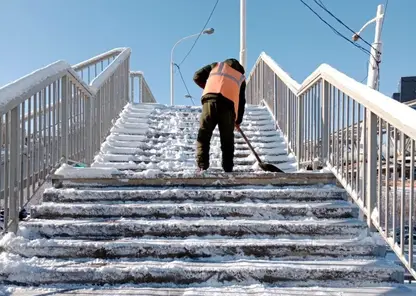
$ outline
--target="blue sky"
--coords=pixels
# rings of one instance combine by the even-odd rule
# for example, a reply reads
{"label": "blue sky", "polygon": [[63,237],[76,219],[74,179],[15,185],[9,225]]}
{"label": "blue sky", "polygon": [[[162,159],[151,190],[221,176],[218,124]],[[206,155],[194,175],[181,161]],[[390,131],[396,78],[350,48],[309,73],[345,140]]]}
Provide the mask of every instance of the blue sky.
{"label": "blue sky", "polygon": [[[0,33],[1,39],[0,70],[0,86],[5,84],[41,67],[60,59],[74,64],[113,48],[125,46],[132,48],[131,70],[143,70],[146,78],[159,103],[169,103],[169,64],[171,47],[181,37],[200,32],[216,0],[76,0],[68,1],[46,0],[0,0]],[[247,23],[248,73],[262,50],[267,53],[294,78],[300,82],[322,63],[327,63],[357,80],[362,80],[366,77],[368,56],[337,36],[297,0],[247,0]],[[414,33],[416,0],[394,0],[389,3],[383,34],[383,52],[381,68],[381,91],[389,96],[396,90],[400,76],[416,75],[416,37]],[[201,91],[192,82],[193,73],[200,67],[217,60],[239,56],[239,0],[220,0],[208,27],[215,27],[215,34],[201,37],[191,54],[181,67],[192,96],[199,98]],[[375,16],[377,4],[383,4],[385,0],[323,0],[327,7],[353,29],[359,30],[365,22]],[[175,95],[177,104],[190,104],[189,100],[184,97],[186,91],[177,73],[175,79]],[[178,46],[175,52],[175,61],[179,62],[192,45],[193,40],[188,40]],[[347,36],[352,35],[322,11],[321,14]],[[374,34],[374,26],[370,26],[362,36],[372,43]],[[304,0],[310,4],[314,1]]]}

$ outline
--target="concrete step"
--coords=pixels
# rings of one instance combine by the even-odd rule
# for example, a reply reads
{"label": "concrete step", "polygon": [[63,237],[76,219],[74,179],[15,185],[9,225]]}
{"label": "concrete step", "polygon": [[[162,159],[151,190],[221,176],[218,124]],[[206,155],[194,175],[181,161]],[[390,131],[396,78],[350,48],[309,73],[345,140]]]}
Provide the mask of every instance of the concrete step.
{"label": "concrete step", "polygon": [[85,202],[149,202],[159,202],[163,201],[171,203],[179,202],[180,203],[189,201],[198,202],[229,202],[233,203],[250,202],[260,202],[272,204],[278,202],[287,201],[299,203],[310,202],[327,202],[333,200],[346,200],[346,191],[334,186],[319,187],[315,186],[295,187],[272,187],[266,188],[262,186],[253,186],[253,188],[236,187],[234,188],[214,188],[210,187],[200,188],[193,187],[185,188],[178,187],[168,188],[169,187],[155,189],[151,188],[102,188],[62,189],[49,188],[44,192],[43,199],[46,202],[60,202],[64,203]]}
{"label": "concrete step", "polygon": [[359,287],[351,287],[352,283],[339,281],[337,287],[270,287],[263,285],[245,285],[225,287],[207,287],[191,288],[161,287],[157,288],[151,287],[138,287],[118,285],[108,287],[86,286],[73,286],[70,288],[57,288],[54,286],[45,286],[42,288],[26,288],[9,286],[5,286],[9,296],[43,296],[47,295],[62,296],[74,295],[81,296],[129,296],[133,295],[142,296],[232,296],[240,295],[261,296],[356,296],[412,296],[416,295],[416,287],[393,284],[380,284],[380,287],[370,283],[366,284],[359,281]]}
{"label": "concrete step", "polygon": [[294,239],[214,239],[187,239],[183,240],[167,239],[126,239],[103,241],[55,239],[46,240],[42,239],[29,240],[21,237],[17,237],[8,241],[8,243],[0,247],[5,251],[25,257],[68,258],[100,258],[104,259],[121,258],[155,258],[159,260],[180,259],[193,259],[217,261],[220,257],[238,259],[250,258],[265,259],[279,258],[286,260],[302,260],[306,258],[333,257],[340,258],[354,256],[372,256],[377,257],[385,255],[386,249],[385,245],[378,245],[370,238],[348,240],[344,239],[331,240],[319,239],[310,240]]}
{"label": "concrete step", "polygon": [[[98,158],[97,161],[91,167],[97,167],[106,168],[104,167],[115,168],[121,170],[143,171],[149,169],[155,169],[169,172],[179,172],[191,169],[196,170],[195,160],[191,157],[186,160],[174,159],[160,159],[153,161],[143,161],[117,162],[115,161],[111,162]],[[248,160],[235,160],[233,171],[243,172],[246,171],[253,171],[253,165],[257,162]],[[296,167],[295,161],[286,160],[278,161],[272,161],[271,163],[278,166],[281,170],[285,171]],[[210,167],[217,169],[221,169],[221,158],[210,158]]]}
{"label": "concrete step", "polygon": [[[172,113],[167,113],[159,114],[153,113],[149,115],[150,120],[151,119],[158,120],[170,120],[173,118],[190,121],[199,121],[200,114],[198,113],[182,113],[177,115]],[[267,121],[272,122],[272,117],[267,113],[262,113],[264,114],[253,115],[245,117],[243,120],[247,122],[262,121]]]}
{"label": "concrete step", "polygon": [[132,220],[121,218],[123,219],[99,219],[53,220],[31,219],[20,226],[22,235],[32,237],[56,238],[60,237],[83,238],[98,238],[102,239],[109,238],[132,237],[176,237],[181,238],[193,236],[250,237],[254,235],[266,238],[273,238],[287,236],[297,236],[301,237],[310,236],[322,236],[334,238],[352,238],[363,234],[367,229],[366,224],[358,219],[314,220],[309,219],[292,221],[288,220],[214,220],[210,219],[190,220]]}
{"label": "concrete step", "polygon": [[[243,127],[250,126],[254,127],[271,126],[275,126],[275,124],[271,118],[267,118],[265,119],[251,121],[244,119],[241,126]],[[185,118],[177,119],[179,118],[174,118],[174,120],[177,120],[182,125],[186,125],[199,126],[199,118]],[[166,116],[164,116],[164,118],[150,117],[147,119],[147,123],[152,124],[159,124],[163,119],[164,121],[172,119],[172,117]],[[130,115],[129,115],[129,117],[135,117]]]}
{"label": "concrete step", "polygon": [[[140,155],[136,155],[119,153],[116,148],[111,151],[104,153],[100,152],[99,156],[103,158],[105,157],[108,161],[125,161],[145,159],[151,157],[164,157],[169,151],[161,152],[160,150],[152,149],[144,150],[140,151]],[[267,157],[287,157],[286,151],[282,151],[280,152],[273,149],[267,149],[267,151],[262,150],[263,155],[259,157]],[[249,149],[238,149],[240,150],[235,150],[234,155],[235,159],[241,158],[254,157]],[[191,149],[184,149],[179,152],[182,154],[191,157],[195,157],[196,153],[194,147],[191,147]],[[213,157],[218,153],[211,152],[209,157]],[[133,145],[130,147],[137,147],[137,143],[129,142]],[[176,151],[172,151],[173,153]]]}
{"label": "concrete step", "polygon": [[[164,129],[166,123],[154,120],[150,120],[146,118],[131,116],[128,114],[123,114],[120,116],[122,123],[137,124],[141,124],[145,123],[149,125],[150,128],[160,129]],[[268,132],[272,131],[276,133],[276,125],[272,122],[268,124],[257,125],[252,122],[244,122],[240,125],[244,132],[251,132],[249,131],[258,132],[264,132],[262,131]],[[193,122],[184,122],[174,123],[174,127],[179,130],[184,129],[198,129],[201,124],[197,121]],[[218,130],[218,127],[215,129]]]}
{"label": "concrete step", "polygon": [[[176,161],[195,160],[196,152],[184,152],[176,153],[173,150],[171,155],[167,155],[169,152],[165,150],[164,155],[149,154],[146,156],[141,153],[140,156],[117,154],[107,154],[109,153],[102,154],[96,157],[101,162],[134,162],[157,163],[165,161]],[[295,159],[286,155],[279,155],[275,156],[267,155],[258,155],[262,161],[274,163],[284,163]],[[255,157],[250,155],[249,157],[234,157],[234,165],[253,165],[256,161]],[[211,161],[217,160],[221,160],[221,156],[216,153],[212,153],[210,156]]]}
{"label": "concrete step", "polygon": [[[182,150],[195,151],[196,147],[196,143],[193,141],[178,141],[170,142],[170,145],[159,139],[154,139],[144,142],[139,142],[141,141],[134,142],[122,140],[116,140],[115,137],[101,145],[101,152],[110,152],[116,154],[142,155],[141,151],[151,150],[155,150],[159,148],[164,148],[171,147],[171,151]],[[268,143],[264,143],[256,142],[251,145],[256,145],[255,149],[260,155],[273,153],[280,154],[287,153],[287,146],[284,142]],[[245,143],[235,143],[235,150],[241,150],[250,151],[247,144]],[[212,148],[216,146],[220,147],[220,142],[217,140],[212,140]],[[129,137],[125,135],[117,135],[117,137],[124,136]]]}
{"label": "concrete step", "polygon": [[[188,262],[174,261],[169,263],[156,261],[144,261],[96,260],[55,260],[40,258],[22,259],[15,256],[9,256],[6,264],[5,256],[0,259],[0,281],[7,284],[41,285],[46,284],[84,284],[109,285],[129,283],[138,284],[208,285],[226,285],[243,283],[303,286],[330,285],[332,281],[342,280],[358,286],[362,283],[370,282],[377,283],[398,283],[403,281],[403,269],[382,259],[374,260],[331,260],[301,261],[277,261],[243,260],[223,262]],[[10,267],[19,265],[19,269]]]}
{"label": "concrete step", "polygon": [[181,218],[185,219],[189,218],[236,219],[270,220],[277,219],[299,219],[306,217],[333,219],[358,218],[358,207],[351,204],[345,201],[331,201],[323,203],[277,203],[273,204],[255,203],[201,203],[197,204],[193,203],[158,204],[148,203],[143,204],[122,202],[114,204],[104,204],[100,203],[86,204],[62,203],[45,203],[31,207],[31,217],[41,219],[74,218],[108,218],[115,217],[156,219]]}

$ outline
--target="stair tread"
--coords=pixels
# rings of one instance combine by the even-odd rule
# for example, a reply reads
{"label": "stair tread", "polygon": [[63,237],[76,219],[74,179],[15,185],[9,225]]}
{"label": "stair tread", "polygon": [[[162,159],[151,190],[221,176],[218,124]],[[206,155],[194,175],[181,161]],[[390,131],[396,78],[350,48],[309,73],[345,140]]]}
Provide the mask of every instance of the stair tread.
{"label": "stair tread", "polygon": [[42,288],[18,288],[5,286],[10,292],[10,296],[39,296],[51,293],[56,296],[74,295],[91,296],[137,295],[156,296],[216,296],[220,295],[225,296],[248,295],[253,296],[259,296],[274,295],[287,296],[291,295],[296,296],[357,296],[361,295],[372,296],[412,296],[416,294],[416,288],[408,286],[391,285],[375,286],[370,284],[366,286],[362,284],[358,287],[353,287],[343,286],[340,282],[338,287],[309,287],[305,288],[299,287],[270,287],[262,285],[233,286],[229,287],[193,287],[189,288],[167,287],[135,287],[131,285],[127,286],[102,287],[80,286],[72,286],[68,292],[65,287],[61,288],[51,287],[46,286]]}

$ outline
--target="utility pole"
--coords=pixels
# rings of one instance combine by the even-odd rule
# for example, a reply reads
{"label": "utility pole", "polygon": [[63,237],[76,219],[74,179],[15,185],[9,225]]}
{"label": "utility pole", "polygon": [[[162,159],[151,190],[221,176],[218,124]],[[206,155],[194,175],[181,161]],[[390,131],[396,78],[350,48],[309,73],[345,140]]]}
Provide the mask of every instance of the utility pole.
{"label": "utility pole", "polygon": [[[375,90],[379,90],[379,74],[381,59],[381,35],[384,16],[384,5],[378,5],[376,17],[369,21],[362,27],[360,31],[353,36],[353,40],[356,41],[360,38],[360,33],[370,24],[374,22],[376,23],[374,41],[371,46],[369,64],[368,69],[367,86]],[[374,146],[377,146],[377,135],[374,135],[377,124],[377,119],[369,110],[364,114],[367,124],[367,157],[369,158],[364,160],[363,165],[360,169],[360,175],[364,177],[365,173],[366,175],[367,181],[372,180],[371,175],[377,173],[373,166],[368,168],[366,173],[364,170],[365,163],[371,163],[376,162],[375,155],[372,154],[377,152],[373,150]],[[366,203],[372,208],[376,197],[374,191],[375,184],[369,183],[367,187],[364,183],[362,188],[366,188],[366,192],[363,192],[363,196],[366,196]],[[361,134],[359,146],[358,161],[360,161],[361,153],[365,153],[363,145],[365,134],[364,128],[361,126]],[[370,212],[367,217],[368,227],[373,228],[371,217],[372,213]],[[369,132],[371,128],[373,132]],[[378,147],[378,149],[382,149],[382,147]]]}
{"label": "utility pole", "polygon": [[381,34],[383,22],[384,14],[384,9],[383,5],[379,5],[377,9],[375,36],[374,43],[372,44],[368,74],[367,86],[368,86],[378,91],[379,85],[379,67],[381,60]]}
{"label": "utility pole", "polygon": [[240,0],[240,63],[244,68],[247,72],[246,65],[246,15],[246,0]]}
{"label": "utility pole", "polygon": [[371,47],[371,52],[368,70],[367,86],[374,89],[378,90],[379,84],[379,65],[381,62],[381,45],[382,47],[381,39],[381,35],[384,16],[384,5],[378,5],[377,9],[377,13],[376,17],[369,21],[362,27],[358,33],[354,34],[353,39],[356,42],[360,37],[361,32],[371,23],[376,22],[375,33],[374,41]]}

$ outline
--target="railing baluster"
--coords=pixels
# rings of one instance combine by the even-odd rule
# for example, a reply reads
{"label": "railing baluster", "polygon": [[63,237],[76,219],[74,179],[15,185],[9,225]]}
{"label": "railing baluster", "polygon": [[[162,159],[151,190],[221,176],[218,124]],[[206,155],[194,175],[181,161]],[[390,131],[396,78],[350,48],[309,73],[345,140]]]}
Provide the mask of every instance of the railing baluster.
{"label": "railing baluster", "polygon": [[[400,245],[402,254],[404,254],[405,248],[405,209],[406,181],[405,177],[406,171],[406,149],[405,144],[406,140],[406,136],[402,131],[401,133],[400,144],[402,160],[401,158],[401,188],[400,211]],[[410,224],[409,227],[411,226]]]}
{"label": "railing baluster", "polygon": [[9,225],[6,225],[10,231],[16,233],[17,231],[19,215],[18,190],[18,177],[19,159],[18,154],[20,149],[19,136],[20,124],[19,120],[20,114],[19,115],[20,106],[17,106],[10,111],[10,126],[11,130],[10,135],[10,183],[9,190],[10,204]]}
{"label": "railing baluster", "polygon": [[10,186],[10,161],[9,157],[10,151],[10,133],[11,135],[10,126],[10,112],[6,112],[5,117],[5,133],[4,150],[5,148],[4,157],[4,176],[5,180],[4,185],[4,210],[5,208],[4,217],[5,225],[7,228],[9,223],[10,217],[10,202],[9,204],[10,192],[9,190]]}
{"label": "railing baluster", "polygon": [[361,164],[364,162],[363,157],[365,155],[361,155],[361,135],[364,134],[364,129],[363,124],[365,123],[361,121],[361,105],[357,103],[357,140],[356,144],[357,148],[357,156],[356,181],[356,190],[357,194],[360,194],[361,190],[361,185],[360,187],[361,181]]}
{"label": "railing baluster", "polygon": [[342,109],[341,124],[341,172],[342,178],[345,178],[344,162],[344,148],[345,144],[344,137],[345,130],[344,132],[345,126],[345,93],[342,92],[342,104],[341,111]]}
{"label": "railing baluster", "polygon": [[413,232],[414,226],[412,222],[413,222],[415,218],[413,215],[414,207],[413,198],[414,200],[414,177],[415,171],[414,167],[415,163],[414,164],[415,152],[415,140],[411,139],[410,156],[410,167],[409,172],[410,178],[409,191],[410,189],[409,196],[409,231],[409,239],[408,250],[409,248],[408,256],[409,266],[413,266],[413,254],[414,238],[413,240],[414,230]]}
{"label": "railing baluster", "polygon": [[397,130],[395,127],[393,130],[394,136],[393,135],[394,139],[393,138],[394,143],[393,147],[394,151],[393,170],[393,202],[392,200],[393,206],[393,221],[392,225],[393,237],[394,244],[396,244],[397,243],[396,230],[397,225],[396,220],[396,215],[397,211],[396,206],[397,206],[396,202],[397,192],[397,145]]}
{"label": "railing baluster", "polygon": [[378,141],[379,139],[378,146],[378,175],[377,196],[377,206],[379,217],[379,221],[378,221],[381,227],[382,209],[381,205],[382,199],[382,171],[383,173],[382,166],[382,158],[383,152],[382,154],[383,142],[383,121],[379,116],[378,121]]}
{"label": "railing baluster", "polygon": [[368,161],[367,166],[367,176],[366,178],[368,182],[367,190],[366,195],[367,193],[367,223],[370,228],[373,226],[372,221],[372,215],[375,208],[375,204],[377,199],[376,195],[377,195],[376,183],[377,179],[377,154],[373,153],[377,148],[377,116],[369,110],[367,112],[368,118],[367,145],[366,145]]}
{"label": "railing baluster", "polygon": [[21,104],[21,113],[19,118],[19,122],[21,135],[20,141],[19,158],[19,186],[18,188],[20,189],[19,196],[20,196],[19,205],[20,209],[24,204],[24,167],[25,160],[24,162],[25,150],[25,134],[26,130],[25,125],[25,102],[24,100]]}
{"label": "railing baluster", "polygon": [[[356,167],[355,160],[355,151],[354,147],[356,142],[355,139],[355,124],[356,126],[355,119],[355,110],[356,104],[354,99],[352,99],[352,119],[351,138],[351,184],[351,188],[353,191],[356,190],[355,182],[356,180],[356,175],[355,171]],[[357,125],[359,122],[358,120],[358,122]]]}
{"label": "railing baluster", "polygon": [[385,202],[386,206],[385,215],[385,231],[387,235],[389,232],[389,215],[390,205],[389,207],[390,201],[389,203],[390,197],[390,158],[391,160],[390,153],[390,125],[387,121],[386,124],[386,171],[385,184],[386,182],[385,189]]}
{"label": "railing baluster", "polygon": [[350,160],[350,143],[352,139],[352,136],[350,140],[349,138],[350,134],[349,132],[350,124],[350,97],[348,96],[345,98],[347,99],[346,110],[346,134],[345,138],[346,138],[345,144],[346,154],[346,180],[347,184],[351,184],[352,171],[350,174],[350,167],[351,169]]}

